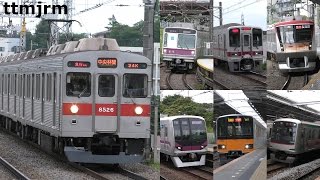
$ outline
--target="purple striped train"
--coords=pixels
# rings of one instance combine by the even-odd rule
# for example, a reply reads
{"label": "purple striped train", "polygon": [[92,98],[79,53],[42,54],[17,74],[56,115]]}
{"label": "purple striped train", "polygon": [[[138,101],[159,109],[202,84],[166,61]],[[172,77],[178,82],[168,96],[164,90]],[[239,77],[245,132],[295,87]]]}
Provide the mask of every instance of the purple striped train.
{"label": "purple striped train", "polygon": [[160,140],[161,148],[160,152],[161,158],[167,160],[171,159],[175,166],[179,167],[198,166],[205,165],[206,153],[207,152],[206,148],[208,143],[207,138],[207,132],[205,119],[201,117],[197,116],[184,115],[182,116],[174,116],[162,118],[160,120]]}

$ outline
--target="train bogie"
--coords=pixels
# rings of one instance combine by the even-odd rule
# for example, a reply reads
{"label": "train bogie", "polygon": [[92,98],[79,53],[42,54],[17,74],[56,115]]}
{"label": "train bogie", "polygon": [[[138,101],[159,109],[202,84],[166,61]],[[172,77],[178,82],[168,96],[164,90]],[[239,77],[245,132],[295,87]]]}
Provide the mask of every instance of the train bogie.
{"label": "train bogie", "polygon": [[[206,152],[207,142],[207,133],[205,124],[205,120],[201,117],[184,115],[185,116],[176,116],[161,118],[160,123],[160,135],[161,155],[171,159],[175,166],[179,167],[198,166],[205,165]],[[185,130],[181,130],[182,127]]]}
{"label": "train bogie", "polygon": [[87,39],[51,47],[46,56],[40,56],[45,52],[38,50],[32,53],[28,51],[26,60],[19,59],[11,62],[1,61],[0,66],[0,115],[22,125],[23,129],[30,129],[26,131],[19,132],[24,134],[40,144],[51,144],[54,151],[59,151],[65,154],[68,159],[73,162],[114,164],[115,163],[140,162],[143,158],[145,140],[149,138],[150,118],[151,68],[151,61],[143,56],[119,51],[115,40],[100,38],[102,39]]}

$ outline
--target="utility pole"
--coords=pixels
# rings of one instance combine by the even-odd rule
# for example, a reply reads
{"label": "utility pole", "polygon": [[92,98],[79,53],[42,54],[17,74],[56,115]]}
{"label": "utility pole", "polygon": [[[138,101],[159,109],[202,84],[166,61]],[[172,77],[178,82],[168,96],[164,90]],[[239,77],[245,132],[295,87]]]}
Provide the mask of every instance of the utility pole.
{"label": "utility pole", "polygon": [[[156,0],[142,0],[145,5],[144,20],[143,39],[143,55],[150,59],[152,63],[152,68],[154,65],[153,60],[154,62],[153,51],[154,47],[153,43],[153,37],[154,13],[154,1]],[[145,144],[145,152],[146,160],[150,162],[150,137],[146,139]],[[154,127],[156,127],[158,122],[157,117],[156,109],[155,107],[155,112]],[[157,142],[157,129],[155,129],[154,134],[154,140],[155,140],[154,144],[158,143]],[[157,145],[153,146],[155,147],[154,152],[158,151],[157,150],[155,146]],[[152,69],[152,76],[153,74],[153,67]],[[153,80],[152,82],[152,89],[153,87]]]}
{"label": "utility pole", "polygon": [[220,26],[224,25],[223,24],[222,13],[222,2],[219,2],[219,15],[220,13],[219,17],[220,21]]}
{"label": "utility pole", "polygon": [[208,24],[210,24],[209,28],[210,38],[210,42],[213,42],[213,30],[214,23],[214,19],[213,15],[214,17],[213,12],[213,2],[214,4],[213,0],[210,0],[210,23]]}
{"label": "utility pole", "polygon": [[244,16],[242,12],[241,17],[241,24],[244,25],[245,25],[244,20]]}

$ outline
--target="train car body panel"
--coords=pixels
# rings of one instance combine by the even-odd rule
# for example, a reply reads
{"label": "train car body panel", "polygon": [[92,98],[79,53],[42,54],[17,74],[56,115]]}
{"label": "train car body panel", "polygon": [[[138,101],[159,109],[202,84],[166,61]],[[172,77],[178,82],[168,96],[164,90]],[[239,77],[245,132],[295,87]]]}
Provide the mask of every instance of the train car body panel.
{"label": "train car body panel", "polygon": [[160,123],[160,142],[161,148],[160,152],[170,157],[172,161],[176,167],[180,167],[197,166],[205,165],[206,149],[208,141],[207,140],[205,121],[202,117],[194,116],[182,115],[184,116],[176,116],[161,118]]}
{"label": "train car body panel", "polygon": [[320,130],[320,125],[318,124],[302,121],[296,119],[288,118],[281,118],[283,119],[278,119],[274,121],[272,131],[269,148],[271,151],[271,158],[276,161],[287,163],[291,164],[301,155],[308,152],[320,149],[319,139],[320,135],[319,128]]}
{"label": "train car body panel", "polygon": [[262,29],[257,27],[243,26],[239,24],[235,23],[231,23],[222,26],[214,27],[214,31],[213,56],[216,62],[223,61],[227,63],[230,71],[233,72],[250,71],[255,69],[259,65],[263,63],[263,57],[262,34]]}
{"label": "train car body panel", "polygon": [[189,28],[177,27],[168,27],[164,29],[163,42],[162,51],[163,59],[166,63],[168,68],[172,69],[187,70],[193,69],[195,66],[195,62],[198,57],[202,55],[202,52],[201,48],[205,40],[207,40],[209,35],[208,32],[204,32]]}
{"label": "train car body panel", "polygon": [[249,116],[238,114],[229,114],[231,115],[226,115],[218,117],[216,121],[217,144],[219,153],[228,157],[237,157],[250,152],[258,148],[266,146],[266,128],[265,128],[251,116]]}
{"label": "train car body panel", "polygon": [[[141,162],[143,158],[145,140],[150,136],[150,123],[151,75],[151,61],[145,57],[140,55],[119,51],[114,40],[104,39],[98,39],[98,45],[93,47],[95,39],[80,40],[79,43],[73,42],[74,48],[78,47],[77,51],[62,48],[54,55],[50,55],[39,57],[0,63],[0,113],[1,117],[0,122],[10,126],[14,123],[15,128],[10,128],[26,136],[46,148],[51,148],[56,151],[63,152],[70,161],[88,163],[104,163],[108,164]],[[90,45],[92,50],[85,50],[87,41]],[[109,47],[115,50],[102,50]],[[8,124],[8,120],[14,122]]]}
{"label": "train car body panel", "polygon": [[311,71],[315,69],[316,65],[317,58],[315,38],[314,23],[313,21],[305,20],[289,20],[273,24],[267,31],[267,53],[269,58],[274,58],[278,64],[280,72],[294,72]]}

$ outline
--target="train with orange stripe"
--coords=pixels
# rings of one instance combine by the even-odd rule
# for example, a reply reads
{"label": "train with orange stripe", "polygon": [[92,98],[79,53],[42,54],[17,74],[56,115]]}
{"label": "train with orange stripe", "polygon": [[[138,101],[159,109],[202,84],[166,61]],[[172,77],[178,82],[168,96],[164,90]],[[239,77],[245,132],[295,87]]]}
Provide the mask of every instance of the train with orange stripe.
{"label": "train with orange stripe", "polygon": [[70,162],[88,163],[117,164],[122,163],[134,163],[143,161],[146,140],[150,137],[150,104],[152,76],[151,71],[151,61],[143,56],[126,52],[121,52],[116,40],[104,38],[87,38],[77,41],[73,41],[53,46],[47,51],[43,49],[34,50],[0,58],[0,125],[5,128],[17,134],[22,138],[35,142],[45,149],[65,155]]}
{"label": "train with orange stripe", "polygon": [[263,62],[263,33],[262,29],[258,27],[248,26],[243,25],[236,23],[230,23],[220,26],[214,27],[213,30],[214,33],[213,38],[213,56],[215,65],[217,66],[222,63],[226,63],[230,72],[237,72],[252,71],[258,69]]}
{"label": "train with orange stripe", "polygon": [[218,151],[220,155],[224,155],[228,158],[238,157],[244,154],[249,153],[253,151],[257,148],[264,146],[266,143],[266,127],[265,127],[251,116],[244,115],[238,114],[231,114],[227,115],[221,116],[216,119],[216,143],[218,147]]}

